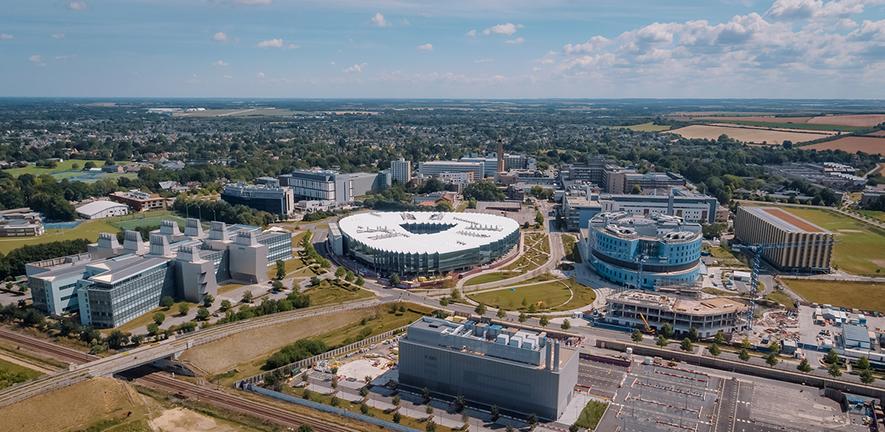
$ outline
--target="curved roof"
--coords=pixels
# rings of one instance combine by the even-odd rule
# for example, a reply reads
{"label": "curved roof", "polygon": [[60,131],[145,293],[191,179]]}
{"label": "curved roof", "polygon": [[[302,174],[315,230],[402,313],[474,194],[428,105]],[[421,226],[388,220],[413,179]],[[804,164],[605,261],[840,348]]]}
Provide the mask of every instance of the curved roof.
{"label": "curved roof", "polygon": [[507,217],[476,213],[430,212],[367,212],[346,217],[337,222],[343,234],[375,249],[392,252],[413,253],[447,253],[471,249],[498,241],[519,230],[519,223]]}
{"label": "curved roof", "polygon": [[119,207],[128,207],[124,204],[119,203],[106,200],[99,200],[80,206],[75,209],[78,213],[91,216],[99,213],[106,210]]}

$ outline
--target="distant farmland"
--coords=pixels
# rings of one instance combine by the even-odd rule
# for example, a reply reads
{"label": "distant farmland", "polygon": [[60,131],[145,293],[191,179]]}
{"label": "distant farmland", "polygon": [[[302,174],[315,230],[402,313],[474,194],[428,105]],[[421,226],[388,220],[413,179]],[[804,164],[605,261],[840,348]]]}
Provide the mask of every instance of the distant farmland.
{"label": "distant farmland", "polygon": [[787,140],[797,143],[812,141],[826,137],[828,134],[809,132],[799,132],[775,130],[755,128],[700,125],[692,125],[670,131],[683,137],[693,139],[709,139],[716,140],[719,136],[724,134],[738,141],[749,143],[760,144],[779,145]]}
{"label": "distant farmland", "polygon": [[682,120],[701,122],[725,122],[751,126],[779,128],[788,128],[806,130],[827,130],[834,131],[855,132],[874,127],[879,124],[885,122],[885,114],[832,115],[814,116],[786,116],[764,115],[717,115],[708,113],[703,115],[684,115]]}
{"label": "distant farmland", "polygon": [[802,147],[803,149],[814,150],[842,150],[850,153],[854,153],[859,151],[864,153],[873,154],[885,155],[885,137],[875,136],[846,136],[830,141]]}

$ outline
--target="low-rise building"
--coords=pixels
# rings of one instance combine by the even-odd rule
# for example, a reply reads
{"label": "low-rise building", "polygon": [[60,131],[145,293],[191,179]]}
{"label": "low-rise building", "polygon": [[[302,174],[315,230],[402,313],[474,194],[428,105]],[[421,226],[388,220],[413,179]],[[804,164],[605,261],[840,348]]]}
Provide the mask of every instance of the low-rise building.
{"label": "low-rise building", "polygon": [[129,213],[129,209],[127,205],[120,203],[107,200],[97,200],[80,206],[75,209],[77,213],[81,218],[88,219],[98,219],[117,216],[122,216]]}
{"label": "low-rise building", "polygon": [[0,237],[30,237],[43,235],[45,231],[41,215],[37,212],[33,211],[29,208],[19,208],[0,211]]}
{"label": "low-rise building", "polygon": [[611,324],[633,328],[643,329],[647,325],[659,332],[665,324],[669,324],[677,335],[687,335],[691,328],[695,328],[699,337],[708,338],[715,336],[719,331],[729,334],[743,330],[746,326],[745,313],[748,306],[738,301],[723,297],[699,299],[635,290],[629,290],[607,297],[604,321]]}
{"label": "low-rise building", "polygon": [[113,201],[124,204],[133,210],[138,212],[156,209],[166,209],[171,201],[158,195],[137,190],[131,190],[124,192],[113,192],[108,197]]}
{"label": "low-rise building", "polygon": [[415,389],[428,388],[431,392],[452,397],[461,395],[470,403],[474,402],[488,406],[495,405],[504,410],[522,415],[534,414],[541,418],[555,420],[562,414],[574,395],[574,388],[577,383],[579,356],[577,351],[566,347],[558,340],[550,337],[544,332],[483,323],[470,320],[460,323],[425,316],[409,326],[405,336],[399,340],[399,360],[398,369],[400,385]]}

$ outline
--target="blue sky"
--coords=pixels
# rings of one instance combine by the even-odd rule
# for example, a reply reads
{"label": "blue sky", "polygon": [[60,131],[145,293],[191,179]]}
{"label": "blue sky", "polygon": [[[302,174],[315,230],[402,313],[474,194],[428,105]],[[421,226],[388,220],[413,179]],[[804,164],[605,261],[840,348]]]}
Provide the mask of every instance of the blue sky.
{"label": "blue sky", "polygon": [[704,1],[642,0],[621,1],[509,0],[382,1],[338,0],[0,0],[0,96],[314,97],[445,98],[640,97],[885,98],[885,0],[708,0]]}

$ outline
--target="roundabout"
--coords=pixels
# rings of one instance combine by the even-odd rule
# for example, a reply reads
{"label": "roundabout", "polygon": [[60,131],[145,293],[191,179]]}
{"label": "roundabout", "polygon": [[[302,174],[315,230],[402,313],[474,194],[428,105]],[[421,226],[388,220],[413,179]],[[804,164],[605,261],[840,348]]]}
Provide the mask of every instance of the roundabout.
{"label": "roundabout", "polygon": [[333,242],[341,242],[335,248],[343,254],[359,261],[374,271],[382,274],[419,275],[431,275],[466,270],[492,262],[505,255],[518,244],[520,236],[519,225],[515,220],[500,216],[475,213],[423,212],[368,212],[342,218],[331,231],[341,233],[331,238]]}

